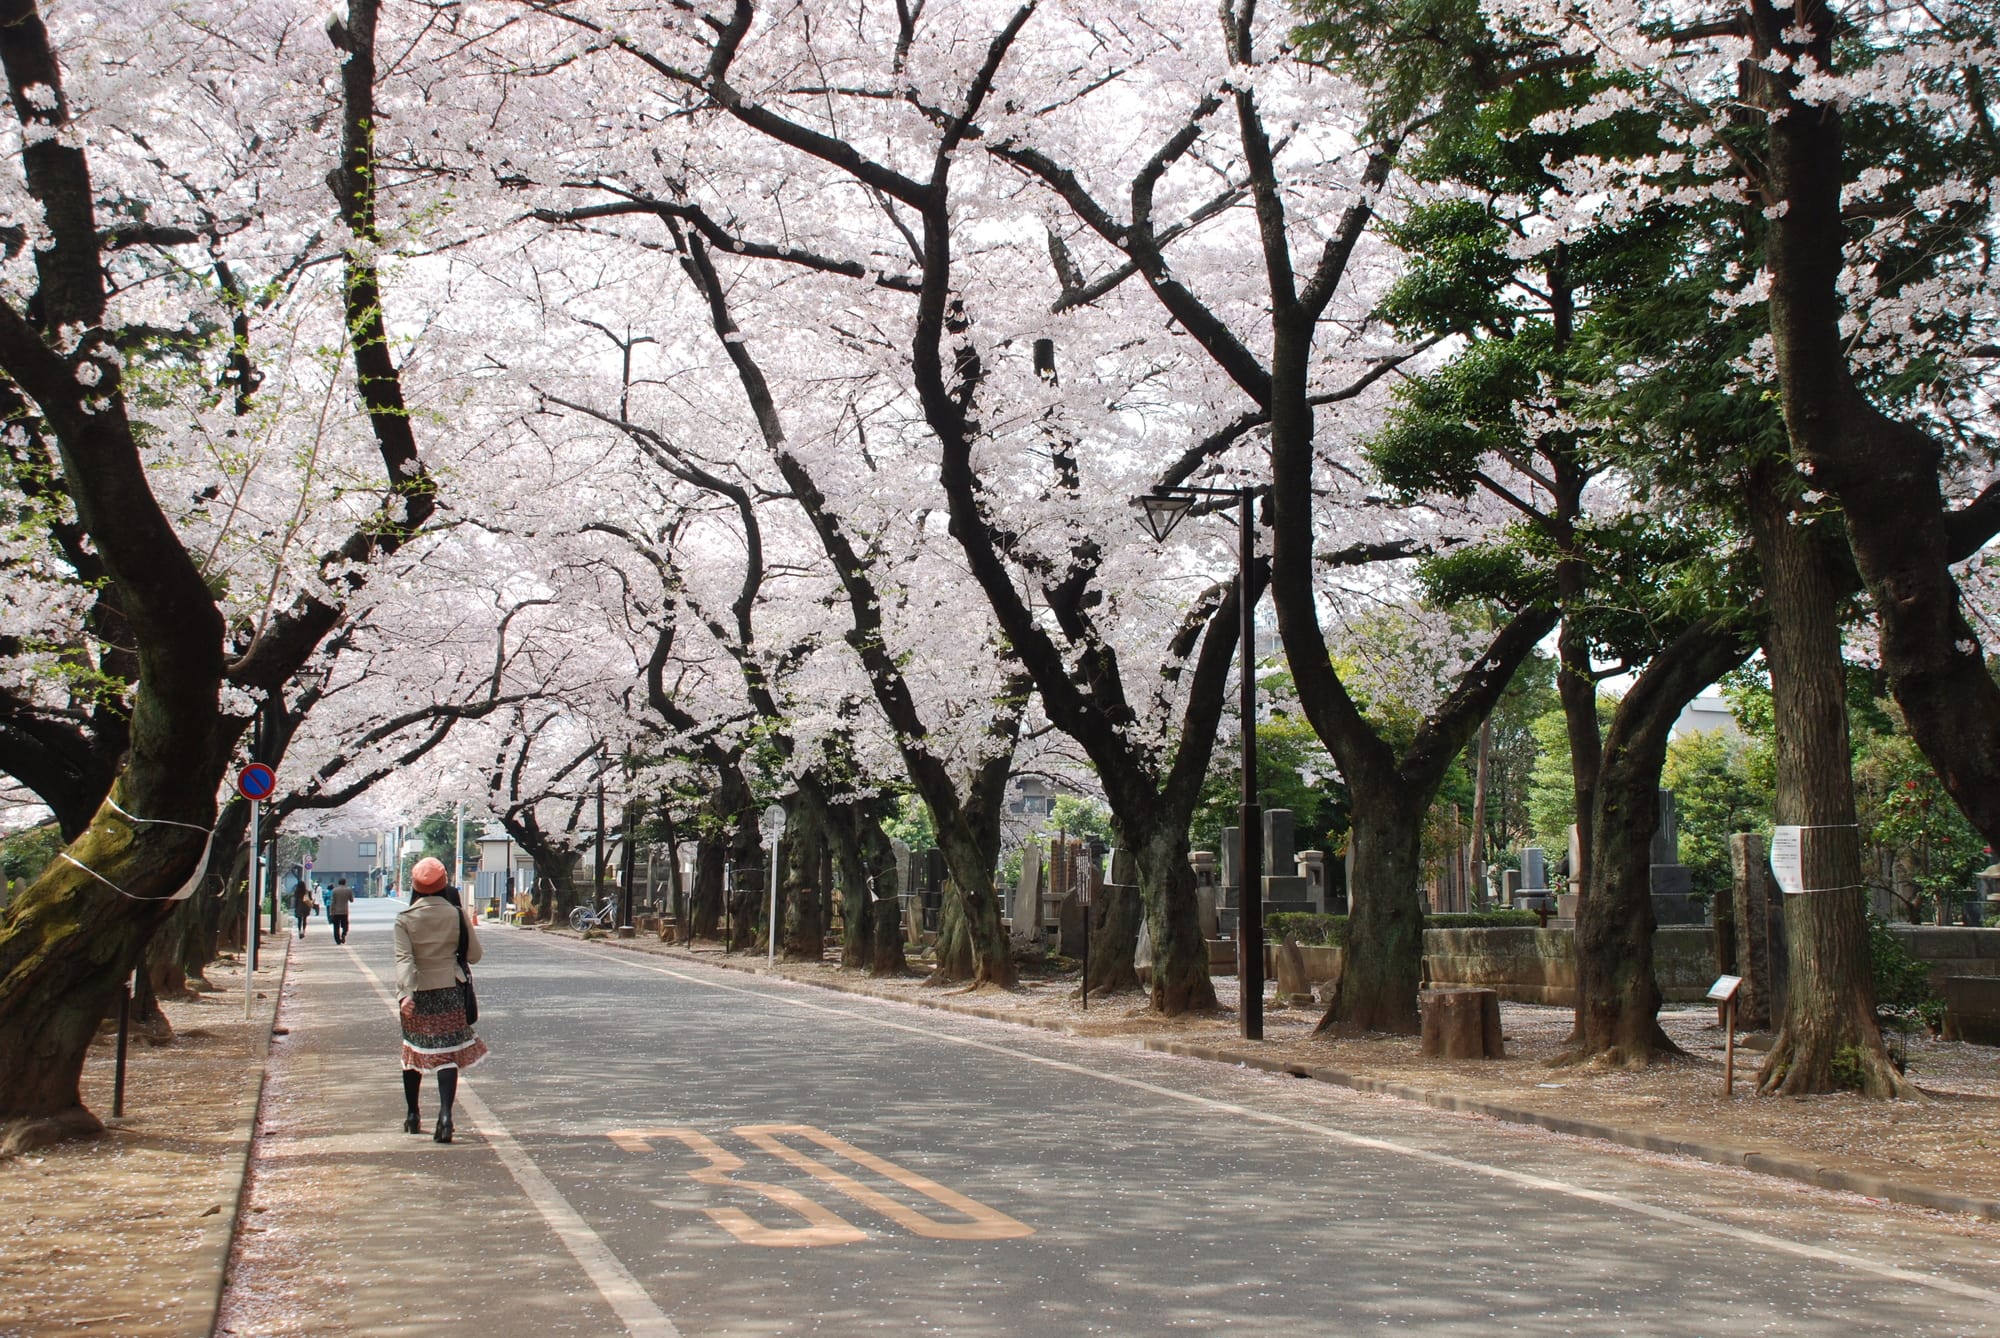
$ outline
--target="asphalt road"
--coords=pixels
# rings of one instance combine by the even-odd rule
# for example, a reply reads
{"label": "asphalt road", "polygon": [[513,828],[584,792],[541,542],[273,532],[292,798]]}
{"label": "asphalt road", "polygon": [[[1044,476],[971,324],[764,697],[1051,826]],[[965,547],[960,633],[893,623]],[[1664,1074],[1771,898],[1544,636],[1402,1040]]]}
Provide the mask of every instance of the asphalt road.
{"label": "asphalt road", "polygon": [[[269,1213],[232,1286],[233,1332],[730,1335],[913,1333],[969,1335],[1408,1332],[1426,1334],[1968,1334],[2000,1331],[2000,1230],[1702,1165],[1675,1162],[1289,1079],[881,1003],[546,935],[490,928],[478,980],[490,1060],[467,1077],[454,1146],[401,1134],[388,905],[359,902],[351,944],[336,949],[320,923],[295,950],[252,1202]],[[287,1240],[309,1241],[310,1267],[286,1270]]]}

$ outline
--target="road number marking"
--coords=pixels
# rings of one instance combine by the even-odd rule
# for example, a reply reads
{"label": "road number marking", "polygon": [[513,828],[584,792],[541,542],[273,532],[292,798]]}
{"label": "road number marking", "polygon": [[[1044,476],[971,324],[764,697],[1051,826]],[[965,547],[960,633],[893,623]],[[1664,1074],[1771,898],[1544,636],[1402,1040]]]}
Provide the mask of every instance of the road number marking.
{"label": "road number marking", "polygon": [[[737,1125],[731,1132],[763,1151],[831,1185],[841,1193],[917,1235],[934,1239],[978,1241],[1022,1238],[1034,1234],[1034,1228],[917,1173],[868,1152],[813,1126],[790,1124]],[[709,1208],[702,1211],[742,1243],[771,1247],[802,1247],[854,1243],[868,1238],[868,1233],[812,1199],[784,1186],[733,1177],[747,1163],[697,1130],[681,1126],[612,1130],[606,1137],[623,1150],[637,1154],[652,1152],[651,1140],[672,1138],[706,1159],[708,1164],[687,1173],[696,1182],[713,1187],[750,1189],[808,1221],[806,1227],[769,1227],[737,1209]],[[941,1221],[898,1202],[780,1139],[787,1136],[804,1139],[971,1219],[964,1222]]]}

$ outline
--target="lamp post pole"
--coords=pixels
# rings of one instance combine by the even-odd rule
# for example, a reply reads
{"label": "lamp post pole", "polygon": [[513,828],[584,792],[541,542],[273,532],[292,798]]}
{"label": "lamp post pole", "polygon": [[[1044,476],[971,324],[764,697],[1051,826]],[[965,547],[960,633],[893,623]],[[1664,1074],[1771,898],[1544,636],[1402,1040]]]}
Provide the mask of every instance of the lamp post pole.
{"label": "lamp post pole", "polygon": [[1234,507],[1238,508],[1238,568],[1241,752],[1242,785],[1239,809],[1241,902],[1237,929],[1241,1035],[1248,1040],[1262,1040],[1264,980],[1261,809],[1258,799],[1256,735],[1255,620],[1254,614],[1255,502],[1259,489],[1248,485],[1232,489],[1163,485],[1132,501],[1141,511],[1146,527],[1156,540],[1164,541],[1181,520],[1205,498],[1204,513]]}
{"label": "lamp post pole", "polygon": [[1241,669],[1239,692],[1242,783],[1239,816],[1242,885],[1238,928],[1241,1031],[1244,1039],[1263,1039],[1264,942],[1263,925],[1263,851],[1257,779],[1254,591],[1251,584],[1254,565],[1254,490],[1247,486],[1239,490],[1239,650]]}

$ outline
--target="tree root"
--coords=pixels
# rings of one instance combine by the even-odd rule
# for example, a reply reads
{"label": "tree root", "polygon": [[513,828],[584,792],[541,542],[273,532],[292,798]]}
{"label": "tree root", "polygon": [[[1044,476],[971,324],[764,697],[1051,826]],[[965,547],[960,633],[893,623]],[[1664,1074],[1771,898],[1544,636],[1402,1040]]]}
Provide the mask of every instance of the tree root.
{"label": "tree root", "polygon": [[5,1159],[62,1142],[94,1138],[102,1133],[104,1126],[99,1119],[81,1105],[51,1115],[20,1118],[0,1125],[0,1159]]}

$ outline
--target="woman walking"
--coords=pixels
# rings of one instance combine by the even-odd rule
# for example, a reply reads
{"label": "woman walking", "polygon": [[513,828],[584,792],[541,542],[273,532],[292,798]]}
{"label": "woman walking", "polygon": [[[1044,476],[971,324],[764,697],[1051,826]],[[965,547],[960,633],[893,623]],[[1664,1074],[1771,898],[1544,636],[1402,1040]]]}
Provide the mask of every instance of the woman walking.
{"label": "woman walking", "polygon": [[459,1069],[472,1067],[489,1053],[467,1021],[462,983],[470,979],[466,966],[481,959],[482,949],[468,917],[449,895],[445,868],[437,858],[424,858],[412,870],[413,903],[398,914],[394,931],[402,1036],[403,1083],[408,1111],[404,1127],[407,1133],[420,1133],[419,1097],[424,1072],[437,1073],[440,1110],[433,1136],[436,1143],[452,1142],[453,1112]]}

